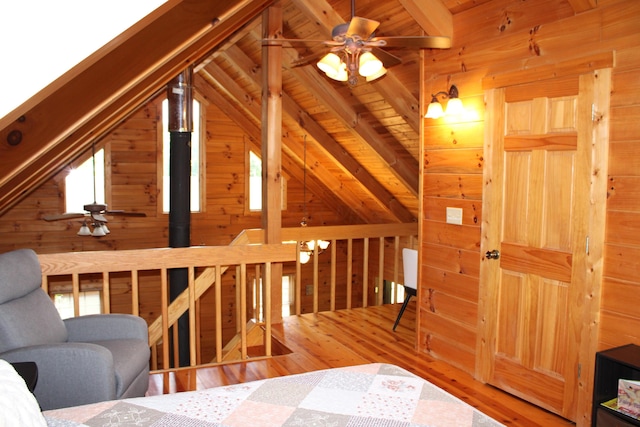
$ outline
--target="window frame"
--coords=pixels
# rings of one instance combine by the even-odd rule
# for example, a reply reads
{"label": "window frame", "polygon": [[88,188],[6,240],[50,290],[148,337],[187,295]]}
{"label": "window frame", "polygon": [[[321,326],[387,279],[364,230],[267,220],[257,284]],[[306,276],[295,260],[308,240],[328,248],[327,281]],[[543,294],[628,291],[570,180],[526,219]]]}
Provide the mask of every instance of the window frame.
{"label": "window frame", "polygon": [[[262,161],[261,152],[255,149],[248,144],[246,144],[245,153],[245,186],[244,209],[245,215],[260,215],[262,212],[262,204],[260,209],[250,209],[251,185],[250,179],[251,167],[250,162],[251,152],[255,155]],[[287,211],[287,186],[288,176],[283,172],[281,175],[281,211]],[[262,168],[261,173],[262,175]],[[262,178],[261,183],[262,185]]]}

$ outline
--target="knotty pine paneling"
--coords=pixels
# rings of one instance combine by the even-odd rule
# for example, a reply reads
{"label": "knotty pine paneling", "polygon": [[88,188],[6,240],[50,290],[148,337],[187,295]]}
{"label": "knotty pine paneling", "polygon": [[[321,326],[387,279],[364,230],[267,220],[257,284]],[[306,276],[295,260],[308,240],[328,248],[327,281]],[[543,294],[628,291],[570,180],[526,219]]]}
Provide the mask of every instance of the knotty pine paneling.
{"label": "knotty pine paneling", "polygon": [[[42,214],[62,213],[64,205],[64,178],[68,172],[64,169],[37,189],[0,218],[0,253],[19,248],[32,248],[39,253],[50,253],[74,251],[117,250],[168,246],[168,215],[161,212],[161,185],[158,181],[159,158],[157,135],[160,99],[148,102],[101,140],[99,145],[106,148],[107,169],[109,173],[107,199],[110,208],[144,212],[147,216],[143,218],[109,216],[110,235],[99,238],[76,236],[83,219],[46,222],[41,219]],[[244,205],[245,195],[245,157],[250,137],[212,103],[206,109],[206,190],[204,211],[191,215],[191,239],[193,245],[227,245],[244,229],[261,227],[260,213],[246,213]],[[302,205],[303,185],[284,170],[288,180],[287,205],[281,216],[284,227],[298,227],[303,216]],[[150,322],[159,312],[158,297],[159,279],[152,273],[140,277],[140,315]],[[307,209],[310,225],[335,225],[344,223],[340,214],[327,207],[307,189]],[[112,312],[126,312],[130,304],[130,279],[113,277]],[[204,349],[207,354],[214,352],[209,305],[212,297],[206,296],[201,305],[203,325]],[[345,306],[346,265],[340,261],[339,266],[337,293],[341,304]],[[235,307],[225,307],[225,338],[230,338],[235,332]],[[362,280],[362,271],[355,271],[352,279],[354,283],[354,300],[361,300],[361,291],[357,289]],[[225,281],[225,291],[232,302],[235,283]],[[312,311],[312,301],[303,299],[303,312]],[[303,270],[304,282],[312,281],[312,272],[307,268]],[[328,282],[328,266],[321,271],[323,282]],[[323,309],[328,297],[322,284]],[[339,261],[347,257],[344,251],[338,255]],[[331,255],[327,252],[321,256],[323,262]],[[87,203],[92,202],[93,194],[87,194]],[[283,163],[297,165],[287,158]]]}
{"label": "knotty pine paneling", "polygon": [[[422,248],[422,287],[454,297],[455,290],[464,287],[466,294],[455,296],[476,302],[481,253],[471,243],[480,240],[481,210],[471,213],[482,204],[482,161],[473,172],[473,150],[481,148],[484,141],[484,105],[475,98],[482,99],[482,79],[487,76],[528,70],[599,54],[615,54],[610,112],[605,112],[610,124],[609,179],[602,307],[598,337],[599,349],[632,342],[640,345],[640,315],[633,300],[640,292],[640,280],[638,276],[640,249],[640,140],[640,42],[637,29],[640,18],[640,2],[629,0],[600,1],[594,9],[576,13],[568,2],[544,0],[534,5],[513,0],[474,3],[475,7],[454,14],[453,49],[434,52],[425,58],[424,103],[429,102],[430,94],[456,84],[466,108],[475,110],[476,118],[424,120],[423,160],[424,174],[421,194]],[[451,325],[437,323],[445,317],[430,311],[429,304],[421,306],[419,348],[473,373],[475,369],[474,355],[476,346],[472,338],[458,336]],[[541,89],[551,97],[576,92],[577,79],[572,74],[560,80],[565,83],[550,85],[541,73],[535,82],[510,87],[506,97],[513,102],[525,97],[533,90]],[[446,206],[461,207],[464,213],[462,226],[445,225]],[[475,100],[468,103],[465,95]]]}

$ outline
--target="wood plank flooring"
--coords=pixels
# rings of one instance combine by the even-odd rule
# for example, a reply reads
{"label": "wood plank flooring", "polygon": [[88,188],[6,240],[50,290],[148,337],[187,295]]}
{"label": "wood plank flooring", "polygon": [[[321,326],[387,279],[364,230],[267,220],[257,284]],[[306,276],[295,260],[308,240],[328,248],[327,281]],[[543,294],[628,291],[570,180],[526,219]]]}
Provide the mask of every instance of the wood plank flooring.
{"label": "wood plank flooring", "polygon": [[290,349],[291,353],[266,359],[236,363],[219,366],[207,366],[196,369],[186,368],[151,374],[149,394],[158,394],[201,389],[323,369],[378,362],[395,364],[408,370],[454,395],[508,426],[535,427],[571,426],[575,424],[490,386],[475,381],[469,374],[414,350],[415,301],[406,310],[396,331],[391,330],[401,305],[390,305],[288,317],[279,325],[274,325],[274,337]]}

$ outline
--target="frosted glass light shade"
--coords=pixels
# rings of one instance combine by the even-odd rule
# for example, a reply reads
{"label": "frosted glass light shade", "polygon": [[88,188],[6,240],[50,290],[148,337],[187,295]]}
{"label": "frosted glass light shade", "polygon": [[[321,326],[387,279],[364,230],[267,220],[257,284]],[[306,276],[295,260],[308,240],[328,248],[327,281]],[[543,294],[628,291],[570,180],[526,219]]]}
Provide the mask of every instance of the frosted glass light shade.
{"label": "frosted glass light shade", "polygon": [[383,66],[382,62],[370,52],[364,52],[360,55],[359,62],[359,74],[364,77],[367,77],[378,73]]}
{"label": "frosted glass light shade", "polygon": [[345,63],[341,63],[338,71],[334,73],[333,71],[328,72],[324,73],[330,78],[339,81],[347,81],[348,79],[348,73],[346,69],[346,65]]}
{"label": "frosted glass light shade", "polygon": [[300,263],[302,264],[306,264],[310,259],[310,253],[307,251],[300,251]]}
{"label": "frosted glass light shade", "polygon": [[87,225],[86,223],[87,222],[83,223],[79,230],[77,234],[81,236],[90,236],[92,235],[91,231]]}
{"label": "frosted glass light shade", "polygon": [[457,115],[461,114],[464,110],[464,108],[462,102],[459,98],[452,98],[448,101],[445,113],[447,115]]}
{"label": "frosted glass light shade", "polygon": [[427,112],[425,116],[425,118],[427,118],[436,119],[444,116],[444,112],[441,104],[437,101],[433,102],[431,102],[428,106]]}
{"label": "frosted glass light shade", "polygon": [[378,72],[366,77],[366,81],[369,82],[373,81],[383,76],[387,73],[387,70],[383,65]]}
{"label": "frosted glass light shade", "polygon": [[94,228],[94,230],[92,234],[93,237],[101,237],[106,235],[105,231],[103,230],[102,226],[98,225]]}
{"label": "frosted glass light shade", "polygon": [[326,73],[328,75],[337,75],[340,71],[341,66],[342,62],[339,56],[334,53],[328,53],[318,61],[317,65],[319,69]]}

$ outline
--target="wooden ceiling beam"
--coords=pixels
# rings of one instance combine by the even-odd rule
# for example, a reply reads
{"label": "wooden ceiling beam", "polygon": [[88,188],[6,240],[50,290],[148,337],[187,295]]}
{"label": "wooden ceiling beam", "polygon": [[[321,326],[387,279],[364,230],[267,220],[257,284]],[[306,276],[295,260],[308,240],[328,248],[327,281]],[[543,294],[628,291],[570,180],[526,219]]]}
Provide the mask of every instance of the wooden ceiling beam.
{"label": "wooden ceiling beam", "polygon": [[[211,62],[199,73],[207,76],[204,78],[218,90],[226,92],[230,98],[237,100],[248,100],[244,103],[235,103],[236,108],[241,108],[244,114],[251,117],[252,122],[258,123],[262,113],[260,106],[256,103],[252,96],[242,88],[221,68],[215,62]],[[313,156],[307,153],[308,164],[314,164],[314,173],[322,184],[322,189],[317,188],[314,194],[324,201],[325,193],[334,193],[331,188],[342,188],[340,180],[329,171]],[[336,196],[347,206],[355,211],[363,222],[376,222],[381,220],[372,215],[371,209],[366,209],[363,205],[360,197],[343,188]],[[295,148],[302,145],[299,140],[294,144],[283,144],[283,151],[294,158],[302,159],[302,152],[297,152]],[[284,134],[294,134],[285,128]],[[302,160],[299,165],[302,169]]]}
{"label": "wooden ceiling beam", "polygon": [[[307,131],[312,138],[335,160],[344,172],[357,180],[370,194],[378,203],[380,207],[388,212],[401,222],[413,222],[417,218],[407,209],[354,158],[303,109],[284,91],[282,95],[283,103],[283,112],[297,122],[300,127]],[[236,69],[241,71],[245,77],[252,80],[254,84],[258,86],[261,78],[261,70],[238,46],[230,47],[223,54],[232,63],[236,65]]]}
{"label": "wooden ceiling beam", "polygon": [[[342,123],[346,130],[350,132],[368,147],[412,194],[418,196],[418,162],[412,156],[400,157],[396,151],[399,147],[393,148],[385,139],[381,137],[373,126],[366,121],[360,120],[360,116],[343,96],[337,91],[317,72],[309,67],[297,67],[296,72],[296,77],[309,91],[320,102],[328,109],[334,112],[337,119]],[[295,54],[288,51],[292,49],[284,49],[284,54],[290,63],[296,60]]]}
{"label": "wooden ceiling beam", "polygon": [[593,9],[597,7],[597,0],[568,0],[569,3],[572,7],[575,12],[578,13]]}
{"label": "wooden ceiling beam", "polygon": [[[202,96],[217,107],[244,131],[248,138],[251,150],[257,153],[261,151],[260,145],[261,131],[259,126],[255,124],[253,120],[249,118],[247,112],[238,105],[233,103],[212,86],[213,85],[200,74],[195,74],[193,79],[194,87],[198,92]],[[358,223],[364,221],[357,212],[353,210],[334,194],[327,190],[326,186],[318,181],[317,177],[308,177],[307,182],[308,188],[315,194],[321,195],[321,199],[324,204],[339,215],[348,223]],[[285,155],[282,160],[283,164],[283,170],[289,175],[301,182],[303,181],[303,172],[297,162],[293,161],[285,151]]]}
{"label": "wooden ceiling beam", "polygon": [[399,0],[400,3],[427,34],[433,36],[446,36],[452,38],[453,43],[453,16],[447,7],[443,4],[442,0]]}
{"label": "wooden ceiling beam", "polygon": [[[328,108],[335,111],[337,118],[343,123],[345,127],[366,144],[371,147],[373,151],[387,166],[392,172],[409,190],[414,195],[418,196],[418,163],[398,157],[394,150],[378,133],[371,124],[359,119],[359,115],[339,93],[318,73],[309,69],[311,67],[298,67],[295,74],[305,86],[309,88],[316,98]],[[321,27],[321,30],[330,34],[333,26],[343,23],[342,17],[324,0],[292,0],[293,4],[311,20]],[[419,108],[407,108],[407,102],[398,102],[397,99],[405,99],[413,97],[413,102],[409,101],[408,105],[418,105],[418,101],[411,94],[407,95],[407,89],[401,84],[393,84],[396,80],[383,78],[378,85],[394,85],[387,87],[386,93],[405,94],[399,97],[393,96],[387,100],[401,116],[408,116],[415,115],[419,121]],[[285,49],[283,53],[290,64],[298,59],[293,52],[293,49]]]}
{"label": "wooden ceiling beam", "polygon": [[165,4],[19,107],[0,120],[0,215],[29,192],[57,172],[60,167],[70,161],[88,145],[122,120],[134,109],[160,89],[186,66],[194,63],[254,16],[262,12],[273,0],[239,0],[231,2],[212,2],[208,0],[187,0]]}
{"label": "wooden ceiling beam", "polygon": [[[406,121],[418,135],[420,131],[420,112],[419,101],[394,75],[393,69],[389,69],[385,77],[371,82],[374,86],[397,113],[406,120]],[[292,3],[306,16],[311,20],[315,22],[321,32],[327,34],[327,39],[335,26],[344,22],[344,19],[324,0],[292,0]]]}

